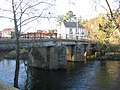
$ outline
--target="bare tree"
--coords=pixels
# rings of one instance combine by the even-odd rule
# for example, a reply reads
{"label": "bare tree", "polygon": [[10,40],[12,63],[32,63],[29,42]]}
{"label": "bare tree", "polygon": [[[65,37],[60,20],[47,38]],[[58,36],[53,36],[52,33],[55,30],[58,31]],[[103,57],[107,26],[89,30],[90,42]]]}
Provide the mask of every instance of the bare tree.
{"label": "bare tree", "polygon": [[16,66],[15,71],[14,82],[14,86],[18,88],[18,84],[19,70],[20,66],[18,65],[20,65],[19,60],[20,62],[19,58],[20,54],[19,47],[19,39],[21,31],[23,28],[25,26],[33,21],[39,21],[39,18],[42,17],[43,12],[44,13],[54,5],[55,0],[46,0],[48,1],[44,0],[11,0],[13,1],[9,0],[6,0],[7,3],[11,4],[12,8],[11,6],[11,9],[0,9],[4,12],[8,12],[12,14],[12,17],[4,16],[5,15],[1,16],[0,17],[1,18],[6,18],[11,20],[14,21],[14,26],[16,41]]}

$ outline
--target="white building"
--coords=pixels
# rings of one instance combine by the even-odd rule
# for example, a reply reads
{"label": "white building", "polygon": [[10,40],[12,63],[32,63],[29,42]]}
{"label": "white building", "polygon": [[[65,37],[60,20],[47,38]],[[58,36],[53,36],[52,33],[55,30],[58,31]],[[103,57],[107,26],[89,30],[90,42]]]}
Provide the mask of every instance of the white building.
{"label": "white building", "polygon": [[87,39],[88,33],[88,31],[81,25],[76,22],[64,22],[58,27],[57,32],[57,36],[58,38],[69,39]]}
{"label": "white building", "polygon": [[0,32],[2,32],[2,37],[9,38],[16,36],[15,35],[15,33],[13,29],[11,28],[7,28],[5,29],[4,29]]}

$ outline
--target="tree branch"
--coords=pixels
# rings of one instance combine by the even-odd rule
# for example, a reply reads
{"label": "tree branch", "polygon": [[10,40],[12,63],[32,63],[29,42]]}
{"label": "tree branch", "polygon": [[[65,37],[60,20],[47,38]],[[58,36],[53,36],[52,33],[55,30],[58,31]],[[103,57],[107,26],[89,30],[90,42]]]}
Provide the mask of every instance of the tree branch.
{"label": "tree branch", "polygon": [[17,10],[21,5],[23,2],[23,0],[19,2],[21,3],[18,4],[18,7],[17,5],[15,11],[17,11]]}
{"label": "tree branch", "polygon": [[[28,5],[28,7],[21,11],[23,12],[20,12],[21,14],[18,20],[19,21],[22,17],[24,13],[25,15],[25,12],[29,9],[37,6],[42,3],[49,4],[50,5],[54,5],[46,2],[41,2],[43,1],[39,2],[38,3],[31,6],[32,5]],[[43,9],[42,13],[44,11]],[[33,18],[33,17],[32,16],[32,18]]]}
{"label": "tree branch", "polygon": [[[41,18],[42,13],[49,8],[45,8],[41,13],[40,15],[31,17],[26,19],[25,20],[21,22],[22,27],[23,26],[39,18],[40,16]],[[21,24],[17,25],[20,26],[20,25]],[[23,23],[24,23],[24,24],[23,25]]]}
{"label": "tree branch", "polygon": [[98,5],[104,9],[108,12],[110,11],[106,9],[108,8],[106,8],[95,0],[92,0],[94,3]]}
{"label": "tree branch", "polygon": [[[116,21],[114,16],[113,15],[112,9],[111,8],[108,2],[108,0],[105,0],[109,9],[109,10],[111,17],[111,18],[116,29],[120,28],[119,27],[119,25]],[[117,31],[120,37],[120,31],[118,29]],[[115,31],[116,31],[116,30],[115,29]]]}
{"label": "tree branch", "polygon": [[11,20],[15,20],[12,18],[4,16],[0,16],[0,18],[6,18]]}

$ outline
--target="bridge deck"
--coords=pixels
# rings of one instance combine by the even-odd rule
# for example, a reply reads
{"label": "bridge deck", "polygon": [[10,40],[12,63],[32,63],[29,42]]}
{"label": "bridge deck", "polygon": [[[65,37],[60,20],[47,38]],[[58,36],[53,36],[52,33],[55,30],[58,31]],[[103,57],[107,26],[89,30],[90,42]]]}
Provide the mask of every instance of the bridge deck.
{"label": "bridge deck", "polygon": [[[76,45],[77,43],[88,44],[89,41],[90,43],[90,40],[84,40],[86,39],[82,40],[77,40],[63,39],[55,39],[57,38],[49,39],[24,39],[20,38],[19,42],[20,46],[20,48],[26,48],[39,47],[54,46],[63,44],[64,45]],[[0,39],[0,49],[15,49],[16,47],[16,40],[14,39]]]}

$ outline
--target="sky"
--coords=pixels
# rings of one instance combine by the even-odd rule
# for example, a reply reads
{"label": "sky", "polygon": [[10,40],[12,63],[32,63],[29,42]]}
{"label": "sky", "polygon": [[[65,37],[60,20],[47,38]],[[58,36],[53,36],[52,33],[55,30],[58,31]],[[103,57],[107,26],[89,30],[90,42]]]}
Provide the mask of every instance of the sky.
{"label": "sky", "polygon": [[[88,19],[96,17],[99,13],[104,13],[106,12],[105,9],[104,9],[100,7],[97,7],[96,9],[94,2],[93,4],[92,0],[56,0],[55,4],[54,8],[53,6],[50,10],[47,11],[50,12],[55,18],[58,15],[64,15],[69,11],[71,10],[76,16],[80,16],[84,19]],[[25,28],[23,32],[28,30],[29,31],[37,30],[39,29],[43,30],[41,29],[46,29],[55,27],[56,26],[52,23],[55,23],[55,19],[53,18],[48,19],[50,20],[46,19],[41,19],[41,22],[39,23],[35,23],[35,22],[31,23],[31,25],[27,25],[26,28],[27,26],[26,30]],[[9,20],[2,18],[0,18],[0,31],[6,28],[11,28],[15,25],[12,24],[14,23]],[[10,7],[11,5],[7,3],[5,3],[5,0],[0,0],[0,4],[1,8],[7,9],[5,8],[12,8]],[[8,13],[5,13],[0,11],[1,15],[0,16],[8,16],[8,15],[12,17],[12,15]],[[113,0],[109,0],[110,4],[112,7],[117,6],[113,4]],[[100,0],[103,2],[99,2],[106,7],[106,5],[104,1],[105,0]],[[28,27],[30,28],[28,29],[27,29]],[[55,0],[51,0],[53,1]],[[34,23],[34,25],[32,24]]]}

